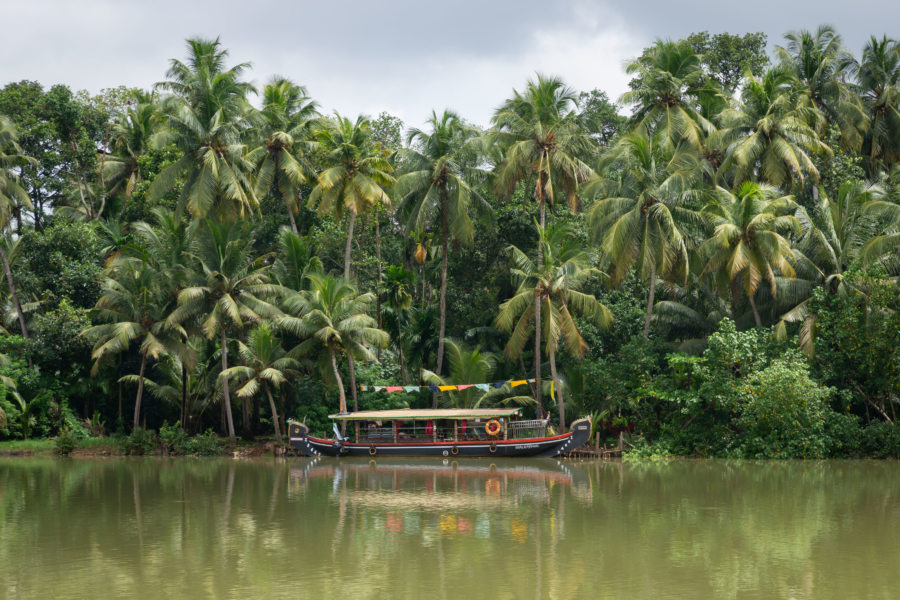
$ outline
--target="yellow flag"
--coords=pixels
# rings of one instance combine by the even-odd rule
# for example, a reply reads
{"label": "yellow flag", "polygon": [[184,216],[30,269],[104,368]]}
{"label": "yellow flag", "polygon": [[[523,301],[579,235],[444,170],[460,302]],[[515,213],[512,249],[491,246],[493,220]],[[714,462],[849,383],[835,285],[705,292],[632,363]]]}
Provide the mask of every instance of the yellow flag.
{"label": "yellow flag", "polygon": [[453,391],[457,390],[457,386],[455,385],[448,385],[444,386],[438,386],[439,391]]}
{"label": "yellow flag", "polygon": [[515,381],[510,381],[511,388],[512,387],[514,387],[527,384],[527,380],[513,380]]}
{"label": "yellow flag", "polygon": [[554,390],[554,380],[551,380],[550,389],[550,391],[551,399],[555,399]]}

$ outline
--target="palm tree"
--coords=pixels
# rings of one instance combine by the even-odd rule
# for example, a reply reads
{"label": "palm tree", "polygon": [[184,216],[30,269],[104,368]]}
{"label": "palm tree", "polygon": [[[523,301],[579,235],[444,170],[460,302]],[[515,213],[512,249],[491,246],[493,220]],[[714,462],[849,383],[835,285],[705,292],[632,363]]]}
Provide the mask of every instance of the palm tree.
{"label": "palm tree", "polygon": [[268,399],[277,443],[281,444],[280,418],[269,386],[277,388],[288,380],[286,376],[296,376],[299,363],[294,359],[287,356],[279,341],[267,323],[260,323],[248,335],[248,344],[238,341],[238,354],[244,365],[229,368],[221,372],[220,378],[235,378],[246,382],[236,392],[237,397],[250,398],[255,396],[261,386]]}
{"label": "palm tree", "polygon": [[258,199],[271,190],[275,194],[281,196],[286,208],[293,233],[298,234],[295,216],[300,194],[300,185],[314,176],[314,169],[306,155],[309,148],[313,120],[318,117],[317,104],[311,101],[305,88],[282,78],[276,78],[263,88],[263,105],[255,119],[257,123],[252,132],[261,138],[261,143],[249,153],[248,160],[258,166],[255,193]]}
{"label": "palm tree", "polygon": [[287,316],[280,317],[275,321],[280,327],[304,340],[289,353],[294,357],[312,354],[324,348],[328,353],[320,355],[331,368],[339,393],[339,412],[347,413],[347,401],[338,365],[338,353],[369,361],[378,361],[371,349],[377,346],[384,347],[389,341],[388,335],[376,327],[376,322],[369,314],[375,301],[374,293],[359,294],[353,285],[340,278],[310,274],[308,278],[310,283],[309,290],[293,294],[284,300],[284,306]]}
{"label": "palm tree", "polygon": [[390,264],[386,269],[380,292],[385,296],[382,306],[383,328],[390,335],[391,341],[398,354],[398,362],[403,382],[408,383],[408,370],[404,360],[404,347],[407,342],[405,333],[411,318],[410,312],[415,286],[415,272]]}
{"label": "palm tree", "polygon": [[489,206],[469,182],[481,176],[476,167],[477,156],[472,143],[478,132],[465,125],[455,113],[445,110],[440,117],[434,111],[429,121],[430,133],[414,128],[409,132],[407,140],[409,148],[401,153],[407,171],[397,179],[396,196],[401,199],[398,211],[409,214],[407,231],[422,231],[437,220],[440,224],[442,243],[439,337],[435,373],[439,375],[442,371],[446,314],[447,269],[450,237],[464,245],[470,245],[474,237],[474,227],[469,212],[488,212]]}
{"label": "palm tree", "polygon": [[728,136],[735,140],[728,148],[724,168],[734,170],[734,180],[736,185],[757,175],[772,185],[792,185],[808,176],[817,181],[820,174],[807,153],[831,155],[831,149],[821,141],[817,133],[824,124],[823,114],[817,107],[801,103],[792,85],[793,81],[790,73],[779,66],[766,71],[761,80],[750,76],[745,83],[740,102],[735,108],[723,111],[722,122]]}
{"label": "palm tree", "polygon": [[829,122],[835,123],[840,129],[844,146],[851,149],[858,149],[862,140],[861,134],[867,127],[867,119],[859,98],[845,82],[846,76],[853,65],[853,56],[843,47],[841,38],[831,26],[822,25],[814,32],[804,30],[788,32],[785,36],[787,42],[785,47],[776,46],[776,54],[784,71],[792,77],[792,85],[799,93],[799,105],[820,109],[827,117]]}
{"label": "palm tree", "polygon": [[383,189],[394,184],[394,179],[390,174],[393,168],[371,138],[371,124],[368,118],[360,115],[355,122],[336,114],[334,118],[326,121],[324,127],[317,134],[320,149],[332,166],[321,172],[309,200],[310,207],[318,205],[319,214],[334,213],[339,220],[347,210],[350,214],[344,261],[344,279],[349,281],[351,249],[355,221],[358,216],[378,205],[391,206],[390,198]]}
{"label": "palm tree", "polygon": [[749,301],[757,328],[762,324],[754,298],[761,282],[767,282],[773,298],[777,296],[776,269],[782,274],[791,277],[795,274],[790,260],[792,256],[791,242],[780,234],[791,231],[799,236],[801,229],[800,223],[791,213],[797,208],[791,196],[778,196],[775,187],[751,182],[743,183],[735,194],[719,187],[719,200],[703,208],[703,214],[715,227],[714,235],[701,246],[700,251],[707,263],[703,273],[715,273],[722,287],[730,290],[733,305],[736,310],[738,286],[742,288]]}
{"label": "palm tree", "polygon": [[[257,323],[280,314],[278,309],[264,299],[277,293],[279,287],[268,282],[268,267],[261,264],[252,253],[252,234],[246,225],[203,219],[192,253],[195,264],[194,282],[178,294],[178,307],[169,314],[167,323],[183,323],[195,318],[200,319],[202,332],[209,339],[220,336],[222,371],[228,371],[227,333],[229,326],[240,331],[248,321]],[[235,437],[228,377],[222,379],[228,434],[233,443]],[[249,401],[245,398],[242,404],[243,413],[242,432],[244,437],[251,438]]]}
{"label": "palm tree", "polygon": [[133,342],[139,342],[141,360],[133,421],[133,429],[140,427],[140,415],[146,367],[149,358],[159,361],[161,357],[170,354],[180,354],[184,360],[191,352],[185,344],[187,334],[180,324],[168,321],[171,305],[166,296],[166,279],[157,271],[147,264],[125,259],[112,265],[108,276],[103,284],[103,293],[98,301],[94,312],[99,319],[108,323],[90,327],[83,332],[86,337],[97,339],[91,355],[95,362],[91,373],[96,374],[101,363],[108,358],[128,350]]}
{"label": "palm tree", "polygon": [[271,272],[272,279],[286,289],[292,291],[300,291],[306,288],[307,276],[312,273],[320,273],[324,270],[321,261],[316,254],[316,249],[312,236],[300,236],[286,228],[282,228],[278,241],[278,255]]}
{"label": "palm tree", "polygon": [[203,217],[214,207],[224,216],[242,216],[259,205],[248,177],[252,167],[246,156],[246,148],[241,142],[241,135],[250,106],[246,96],[255,90],[251,84],[239,79],[250,63],[242,63],[226,69],[227,51],[221,48],[219,40],[190,39],[188,43],[189,57],[187,64],[175,59],[171,61],[166,80],[157,84],[156,88],[172,93],[162,100],[164,128],[153,135],[153,142],[160,148],[174,143],[182,154],[180,159],[163,169],[152,182],[149,193],[151,199],[157,199],[172,188],[181,177],[184,182],[179,204],[193,215]]}
{"label": "palm tree", "polygon": [[449,338],[446,343],[448,357],[449,377],[443,378],[438,374],[429,370],[423,370],[423,380],[430,385],[448,385],[471,384],[469,388],[456,392],[449,392],[449,405],[458,408],[474,408],[478,407],[486,392],[473,386],[490,380],[495,367],[495,360],[492,354],[481,352],[480,348],[468,349],[461,343]]}
{"label": "palm tree", "polygon": [[686,41],[675,42],[658,40],[653,46],[646,50],[642,56],[626,65],[626,73],[637,76],[632,83],[632,90],[624,94],[621,100],[624,104],[634,105],[632,121],[650,134],[658,137],[661,143],[674,147],[683,142],[692,148],[699,148],[706,132],[712,129],[711,123],[700,114],[695,93],[704,76],[700,59]]}
{"label": "palm tree", "polygon": [[[32,209],[30,200],[24,188],[20,185],[18,176],[12,171],[14,167],[37,164],[35,160],[24,155],[21,148],[17,142],[17,132],[11,121],[4,116],[0,115],[0,232],[6,231],[12,221],[14,208],[22,206]],[[0,259],[3,263],[4,270],[11,297],[17,314],[23,338],[30,339],[20,300],[14,282],[8,256],[0,243]]]}
{"label": "palm tree", "polygon": [[618,174],[615,178],[597,177],[584,187],[583,194],[602,198],[589,209],[588,220],[594,239],[600,243],[604,263],[610,266],[612,282],[617,286],[635,263],[641,277],[648,282],[648,295],[643,334],[648,337],[658,275],[672,273],[679,269],[687,273],[689,240],[691,232],[700,226],[698,214],[691,208],[702,195],[703,189],[696,154],[681,147],[675,150],[651,137],[641,128],[621,138],[608,160]]}
{"label": "palm tree", "polygon": [[129,106],[112,128],[111,137],[112,155],[105,157],[103,177],[110,196],[121,193],[123,201],[119,214],[120,218],[124,212],[137,184],[142,180],[140,169],[140,159],[150,149],[150,139],[158,120],[158,108],[150,95],[137,92],[129,103]]}
{"label": "palm tree", "polygon": [[[516,92],[498,109],[492,120],[494,128],[488,137],[503,154],[495,169],[495,183],[499,192],[509,195],[520,181],[534,176],[534,196],[539,206],[539,222],[541,229],[546,225],[546,202],[556,202],[557,191],[566,196],[570,207],[574,210],[579,206],[578,186],[594,174],[583,159],[594,154],[594,141],[580,125],[577,112],[578,96],[558,78],[538,75],[535,80],[528,82],[523,93]],[[541,394],[541,313],[535,300],[535,352],[534,350],[537,410],[542,411]],[[538,265],[544,259],[539,252]]]}
{"label": "palm tree", "polygon": [[873,36],[864,47],[861,60],[855,67],[857,84],[855,88],[861,98],[869,119],[870,125],[863,142],[862,152],[867,158],[867,168],[870,176],[874,177],[880,168],[888,172],[900,159],[900,43],[884,36],[879,40]]}
{"label": "palm tree", "polygon": [[[612,313],[592,295],[579,291],[587,281],[600,275],[598,270],[589,266],[590,258],[578,242],[570,228],[563,226],[553,226],[546,228],[538,228],[539,251],[543,259],[539,266],[513,245],[510,249],[515,267],[510,271],[519,285],[515,295],[502,304],[495,323],[500,329],[512,333],[504,352],[512,359],[520,355],[532,331],[532,322],[544,328],[543,335],[559,402],[560,428],[565,428],[564,396],[558,379],[555,358],[561,342],[571,355],[581,357],[588,348],[571,314],[571,310],[605,328],[612,322]],[[544,316],[540,321],[536,320],[535,303]]]}

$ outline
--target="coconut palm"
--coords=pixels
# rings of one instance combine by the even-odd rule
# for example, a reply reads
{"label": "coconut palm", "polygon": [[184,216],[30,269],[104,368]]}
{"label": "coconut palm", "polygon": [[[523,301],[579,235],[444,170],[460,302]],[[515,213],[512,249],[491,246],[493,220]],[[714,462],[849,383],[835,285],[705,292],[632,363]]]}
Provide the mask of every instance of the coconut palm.
{"label": "coconut palm", "polygon": [[648,297],[643,333],[648,337],[657,280],[658,275],[672,274],[681,269],[686,277],[690,234],[700,226],[699,216],[692,208],[703,194],[701,173],[695,153],[682,147],[671,151],[669,144],[661,144],[641,128],[621,138],[608,159],[615,167],[616,177],[596,177],[584,187],[583,195],[601,198],[589,209],[588,220],[594,239],[600,243],[604,264],[609,266],[612,282],[617,286],[632,267],[636,266],[640,276],[648,282]]}
{"label": "coconut palm", "polygon": [[786,337],[786,322],[802,322],[799,338],[801,349],[811,356],[814,350],[816,315],[808,310],[808,301],[817,287],[823,287],[831,294],[847,294],[844,273],[854,261],[858,260],[866,243],[880,234],[884,223],[880,218],[886,205],[886,190],[881,183],[848,180],[841,184],[836,195],[831,199],[822,192],[809,211],[801,209],[796,212],[804,230],[793,251],[793,263],[796,273],[791,279],[776,277],[779,310],[784,311],[777,327],[779,337]]}
{"label": "coconut palm", "polygon": [[477,158],[473,143],[477,133],[473,128],[467,127],[455,113],[445,110],[440,117],[434,112],[428,122],[430,133],[415,128],[410,131],[407,140],[409,147],[401,153],[405,171],[397,180],[395,197],[400,199],[399,212],[408,215],[407,231],[421,231],[438,221],[442,237],[439,339],[435,372],[438,376],[442,371],[446,322],[447,265],[450,239],[464,245],[470,245],[474,237],[474,227],[470,213],[476,212],[487,213],[491,208],[469,182],[483,178],[476,168]]}
{"label": "coconut palm", "polygon": [[255,88],[239,78],[249,67],[249,62],[226,68],[227,51],[221,47],[219,40],[190,39],[188,43],[189,55],[187,64],[174,58],[167,73],[168,79],[156,85],[157,89],[170,92],[162,101],[164,127],[151,138],[159,148],[173,143],[182,154],[181,158],[163,169],[154,180],[149,191],[150,199],[159,199],[179,181],[184,181],[178,205],[186,208],[191,215],[203,217],[214,208],[226,217],[243,216],[259,205],[249,178],[252,167],[246,156],[246,147],[240,141],[250,107],[247,97]]}
{"label": "coconut palm", "polygon": [[390,199],[384,189],[394,183],[394,178],[390,175],[392,168],[381,149],[374,143],[371,134],[371,124],[368,118],[360,115],[355,122],[337,114],[325,122],[325,126],[316,133],[319,147],[331,166],[321,172],[309,200],[310,207],[318,206],[319,214],[333,213],[340,220],[347,210],[350,215],[344,261],[344,279],[349,281],[352,240],[356,218],[378,205],[390,206]]}
{"label": "coconut palm", "polygon": [[404,348],[407,344],[406,333],[411,318],[410,311],[416,282],[414,272],[395,265],[389,265],[385,271],[385,277],[382,283],[380,291],[384,296],[384,301],[382,305],[383,328],[390,336],[393,346],[397,352],[399,366],[403,382],[408,383],[408,370],[404,358]]}
{"label": "coconut palm", "polygon": [[238,353],[243,365],[228,368],[220,373],[221,378],[234,378],[246,383],[235,392],[237,396],[243,398],[253,398],[261,387],[268,398],[277,444],[282,443],[279,415],[271,391],[271,387],[278,388],[287,381],[287,376],[298,376],[299,362],[287,356],[279,341],[268,324],[260,323],[249,334],[247,344],[238,341]]}
{"label": "coconut palm", "polygon": [[111,357],[127,351],[134,342],[138,342],[141,359],[133,421],[133,429],[139,428],[145,373],[149,358],[158,361],[165,355],[177,354],[186,360],[191,351],[185,343],[187,335],[180,323],[167,321],[172,308],[166,289],[167,283],[166,278],[146,263],[126,260],[114,264],[103,284],[103,292],[94,309],[96,317],[106,323],[88,328],[83,335],[97,340],[92,352],[94,363],[92,374],[96,374],[102,362]]}
{"label": "coconut palm", "polygon": [[287,290],[298,291],[306,288],[308,274],[323,272],[322,262],[316,254],[316,247],[311,236],[300,236],[284,227],[279,234],[277,258],[271,270],[272,279]]}
{"label": "coconut palm", "polygon": [[289,353],[294,357],[313,355],[322,350],[327,352],[320,354],[320,364],[330,366],[339,392],[339,412],[347,413],[347,401],[338,365],[338,355],[342,354],[368,361],[378,361],[371,348],[385,346],[389,340],[388,334],[376,327],[376,321],[369,314],[375,301],[375,295],[371,293],[359,294],[354,286],[342,279],[327,275],[309,274],[309,289],[292,295],[285,299],[283,304],[287,315],[275,319],[278,326],[304,340]]}
{"label": "coconut palm", "polygon": [[736,310],[738,289],[743,289],[751,307],[756,326],[761,326],[761,320],[754,298],[761,282],[768,282],[771,295],[777,297],[776,270],[787,277],[793,276],[791,243],[781,233],[801,234],[800,222],[793,215],[796,205],[790,196],[779,196],[775,187],[746,181],[735,194],[719,187],[717,200],[703,208],[703,214],[715,227],[714,235],[701,246],[700,251],[707,264],[702,273],[715,273],[721,288],[730,290],[733,305]]}
{"label": "coconut palm", "polygon": [[137,184],[142,180],[140,159],[150,149],[150,139],[159,119],[158,108],[151,95],[136,93],[131,100],[127,109],[112,127],[111,140],[112,154],[106,157],[103,164],[103,177],[110,196],[121,193],[122,197],[122,205],[119,213],[120,217],[124,212]]}
{"label": "coconut palm", "polygon": [[[11,121],[0,114],[0,232],[5,232],[9,226],[13,216],[13,212],[16,207],[21,206],[32,208],[28,195],[20,184],[19,179],[12,169],[16,167],[36,164],[35,160],[24,155],[21,148],[17,142],[17,132]],[[3,263],[4,270],[11,297],[18,316],[19,323],[23,337],[28,340],[29,336],[22,307],[14,282],[8,256],[0,243],[0,259]]]}
{"label": "coconut palm", "polygon": [[314,170],[307,156],[311,147],[312,123],[318,116],[316,103],[310,99],[305,88],[282,78],[276,78],[264,87],[262,108],[256,115],[253,135],[259,137],[261,143],[249,153],[248,158],[256,167],[256,178],[255,195],[260,198],[270,191],[281,197],[285,205],[293,233],[298,234],[295,215],[297,211],[301,184],[314,178]]}
{"label": "coconut palm", "polygon": [[780,66],[766,71],[762,78],[749,77],[745,83],[740,101],[734,108],[723,111],[721,119],[728,136],[735,141],[728,147],[724,168],[733,170],[735,185],[758,176],[773,185],[792,185],[808,176],[818,182],[819,174],[808,153],[831,155],[831,149],[819,139],[817,132],[824,125],[824,116],[817,107],[802,103],[794,87],[792,75]]}
{"label": "coconut palm", "polygon": [[[511,194],[518,182],[534,177],[534,197],[538,204],[539,224],[542,229],[546,222],[546,203],[555,203],[559,194],[565,196],[571,209],[579,207],[578,186],[594,174],[584,159],[594,154],[595,142],[580,125],[577,112],[578,96],[558,78],[538,75],[535,80],[529,81],[523,93],[516,91],[498,110],[492,119],[493,127],[489,139],[501,154],[494,171],[496,189],[505,195]],[[541,312],[536,305],[534,314],[538,322],[535,328],[535,370],[538,410],[542,411],[540,379],[541,381]],[[539,264],[543,259],[539,252],[537,259]]]}
{"label": "coconut palm", "polygon": [[688,43],[659,40],[640,57],[626,65],[626,73],[633,75],[632,90],[624,94],[621,101],[634,106],[632,121],[652,135],[657,136],[660,142],[675,147],[683,142],[692,148],[699,148],[705,135],[712,127],[708,120],[701,115],[695,94],[704,76],[701,62]]}
{"label": "coconut palm", "polygon": [[822,25],[814,32],[804,30],[788,32],[785,36],[786,42],[785,47],[776,46],[776,54],[784,71],[792,77],[792,85],[797,91],[799,104],[819,109],[827,116],[829,122],[836,124],[840,129],[843,143],[847,148],[858,149],[862,140],[861,134],[868,126],[866,115],[859,98],[845,81],[846,76],[853,65],[853,57],[843,46],[841,37],[831,26]]}
{"label": "coconut palm", "polygon": [[[572,230],[565,226],[553,226],[545,228],[538,227],[539,251],[543,259],[538,265],[514,245],[510,247],[514,265],[510,273],[519,285],[515,295],[502,304],[496,320],[497,328],[512,333],[504,352],[511,358],[519,357],[535,326],[543,327],[543,336],[559,403],[560,428],[565,428],[564,397],[557,374],[556,355],[561,343],[569,354],[581,358],[588,348],[571,314],[571,310],[605,328],[612,322],[612,313],[592,295],[579,291],[587,281],[601,275],[598,270],[589,266],[591,259],[580,245]],[[534,297],[538,299],[537,305],[543,314],[541,321],[536,321]]]}
{"label": "coconut palm", "polygon": [[[278,292],[279,288],[268,280],[268,268],[254,256],[252,247],[253,237],[248,227],[243,224],[204,219],[197,234],[195,244],[191,251],[195,271],[193,281],[178,294],[178,306],[168,316],[168,323],[183,323],[199,318],[201,332],[209,339],[220,337],[222,371],[228,370],[228,328],[241,331],[247,322],[257,323],[280,314],[277,308],[265,300]],[[222,379],[228,434],[233,443],[235,437],[228,377]],[[251,438],[249,401],[245,397],[242,403],[243,414],[242,433],[244,437]]]}
{"label": "coconut palm", "polygon": [[900,161],[900,43],[884,36],[879,40],[873,36],[864,47],[861,60],[855,67],[857,84],[856,91],[861,97],[870,122],[863,143],[862,152],[867,158],[867,170],[873,178],[879,170],[890,171],[892,167]]}
{"label": "coconut palm", "polygon": [[474,386],[490,380],[495,368],[495,359],[491,353],[483,353],[480,348],[468,349],[461,343],[451,339],[446,340],[449,376],[445,378],[429,370],[423,370],[423,380],[430,385],[470,385],[465,389],[454,392],[448,392],[449,405],[458,408],[477,408],[487,392]]}

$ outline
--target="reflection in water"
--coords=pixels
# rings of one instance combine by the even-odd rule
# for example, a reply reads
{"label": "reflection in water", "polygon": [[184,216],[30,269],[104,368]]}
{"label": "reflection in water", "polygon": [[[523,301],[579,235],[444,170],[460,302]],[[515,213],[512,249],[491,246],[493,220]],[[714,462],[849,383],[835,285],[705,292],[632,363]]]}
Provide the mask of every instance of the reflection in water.
{"label": "reflection in water", "polygon": [[680,461],[665,464],[573,463],[551,460],[487,461],[300,459],[253,461],[205,460],[0,460],[0,598],[314,598],[491,598],[894,598],[893,566],[897,562],[900,521],[900,464],[891,462],[783,463]]}

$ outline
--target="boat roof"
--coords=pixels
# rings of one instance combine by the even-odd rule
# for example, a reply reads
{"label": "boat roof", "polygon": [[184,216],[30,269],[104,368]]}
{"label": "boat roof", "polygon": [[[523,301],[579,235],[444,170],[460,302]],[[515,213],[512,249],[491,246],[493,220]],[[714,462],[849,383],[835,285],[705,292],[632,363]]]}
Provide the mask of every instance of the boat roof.
{"label": "boat roof", "polygon": [[481,418],[507,418],[520,413],[522,408],[487,408],[483,409],[403,409],[372,411],[362,411],[350,413],[341,413],[329,415],[332,420],[363,420],[368,421],[391,420],[416,420],[449,419],[463,420]]}

